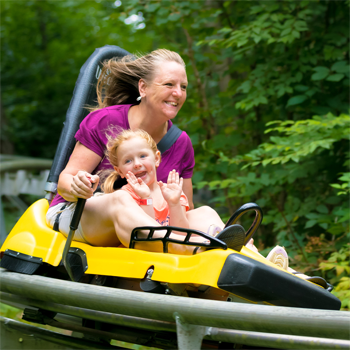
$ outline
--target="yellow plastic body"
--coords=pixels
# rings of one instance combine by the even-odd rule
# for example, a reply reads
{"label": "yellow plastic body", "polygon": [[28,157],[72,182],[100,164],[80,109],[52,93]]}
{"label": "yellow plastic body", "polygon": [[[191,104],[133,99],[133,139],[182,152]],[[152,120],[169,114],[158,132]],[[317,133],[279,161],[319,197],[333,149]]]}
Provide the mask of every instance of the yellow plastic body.
{"label": "yellow plastic body", "polygon": [[[238,253],[230,249],[225,250],[215,249],[192,256],[157,253],[133,249],[109,247],[97,247],[82,243],[73,241],[71,247],[81,248],[86,254],[88,265],[87,274],[103,275],[121,277],[142,279],[150,267],[154,265],[154,271],[152,279],[163,282],[207,285],[218,288],[217,282],[227,256],[233,253],[240,254],[247,256],[278,269],[278,267],[245,247]],[[8,249],[43,259],[44,262],[56,267],[60,263],[66,239],[61,233],[55,231],[47,226],[45,217],[49,206],[45,199],[41,199],[28,208],[9,234],[1,249],[1,253]]]}

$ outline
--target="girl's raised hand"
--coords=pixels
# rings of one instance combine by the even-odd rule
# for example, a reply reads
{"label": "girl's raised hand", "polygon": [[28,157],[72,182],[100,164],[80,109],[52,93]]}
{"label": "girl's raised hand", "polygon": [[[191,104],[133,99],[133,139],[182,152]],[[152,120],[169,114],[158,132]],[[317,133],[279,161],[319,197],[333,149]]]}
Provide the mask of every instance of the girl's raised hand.
{"label": "girl's raised hand", "polygon": [[159,185],[164,198],[170,207],[178,204],[180,200],[182,192],[183,182],[183,178],[179,178],[179,174],[176,170],[172,170],[171,172],[170,170],[168,177],[167,184],[165,184],[161,181],[158,182],[158,186]]}
{"label": "girl's raised hand", "polygon": [[144,182],[141,178],[137,178],[131,171],[128,171],[127,175],[126,173],[126,178],[129,185],[131,186],[135,193],[143,199],[149,198],[151,193],[150,189]]}

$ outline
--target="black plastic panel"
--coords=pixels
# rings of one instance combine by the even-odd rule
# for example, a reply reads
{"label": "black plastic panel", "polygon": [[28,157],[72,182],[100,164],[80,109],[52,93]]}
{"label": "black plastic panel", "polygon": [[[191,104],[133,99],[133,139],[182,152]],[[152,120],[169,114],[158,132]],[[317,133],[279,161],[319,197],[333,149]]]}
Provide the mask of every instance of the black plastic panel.
{"label": "black plastic panel", "polygon": [[43,263],[41,258],[34,257],[26,254],[21,253],[8,249],[4,253],[0,263],[0,267],[7,269],[7,270],[30,275],[34,274]]}
{"label": "black plastic panel", "polygon": [[238,254],[232,254],[227,257],[224,265],[218,280],[218,287],[236,295],[255,302],[266,302],[274,305],[285,306],[320,309],[339,310],[341,305],[340,300],[326,290],[300,278],[269,266],[248,257]]}

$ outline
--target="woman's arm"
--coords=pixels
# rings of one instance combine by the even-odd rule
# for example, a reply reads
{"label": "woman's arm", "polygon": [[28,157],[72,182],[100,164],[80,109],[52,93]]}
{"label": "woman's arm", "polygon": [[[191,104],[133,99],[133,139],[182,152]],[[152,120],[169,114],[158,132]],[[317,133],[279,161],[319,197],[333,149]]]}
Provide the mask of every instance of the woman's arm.
{"label": "woman's arm", "polygon": [[[102,158],[98,155],[79,142],[77,142],[66,167],[60,175],[57,188],[58,192],[65,200],[73,202],[80,198],[90,198],[93,194],[93,192],[97,186],[100,178],[96,175],[90,175],[98,165]],[[91,183],[95,184],[92,189]]]}
{"label": "woman's arm", "polygon": [[183,184],[183,190],[188,200],[190,210],[194,209],[193,198],[193,193],[192,180],[193,172],[195,165],[194,151],[190,137],[188,136],[186,132],[183,132],[179,139],[181,142],[181,148],[179,145],[179,149],[181,156],[181,161],[179,165],[180,171],[179,169],[180,176],[184,179]]}
{"label": "woman's arm", "polygon": [[188,200],[190,210],[194,209],[193,198],[193,192],[192,179],[190,178],[183,180],[183,191],[185,194]]}

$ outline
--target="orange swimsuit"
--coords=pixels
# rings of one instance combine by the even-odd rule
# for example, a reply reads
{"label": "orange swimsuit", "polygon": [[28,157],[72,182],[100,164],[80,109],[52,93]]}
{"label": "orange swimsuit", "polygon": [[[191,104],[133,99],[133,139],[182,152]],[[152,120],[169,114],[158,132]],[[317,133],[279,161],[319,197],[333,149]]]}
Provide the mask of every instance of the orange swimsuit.
{"label": "orange swimsuit", "polygon": [[[170,218],[169,208],[167,202],[163,198],[163,203],[161,207],[162,208],[156,208],[154,205],[153,207],[155,215],[155,219],[160,225],[165,226],[169,226],[169,222]],[[140,202],[141,198],[137,195],[129,184],[125,185],[121,189],[129,193],[136,202],[140,206]],[[189,205],[188,200],[185,194],[182,192],[180,199],[180,204],[185,207],[187,212],[189,209]]]}

